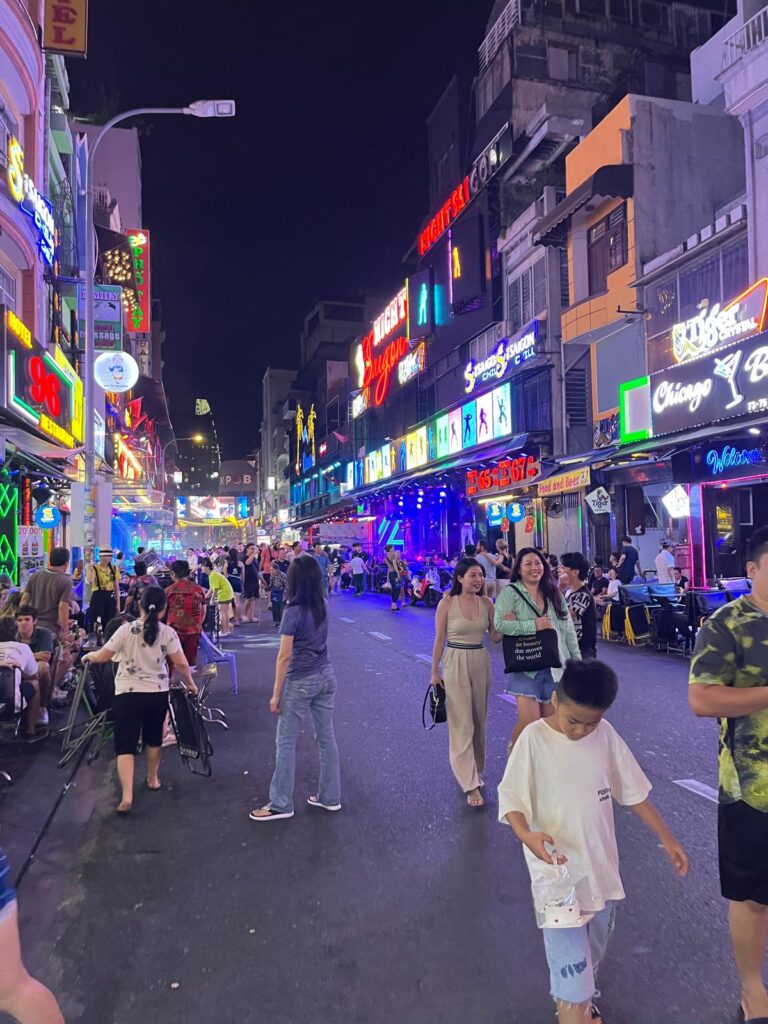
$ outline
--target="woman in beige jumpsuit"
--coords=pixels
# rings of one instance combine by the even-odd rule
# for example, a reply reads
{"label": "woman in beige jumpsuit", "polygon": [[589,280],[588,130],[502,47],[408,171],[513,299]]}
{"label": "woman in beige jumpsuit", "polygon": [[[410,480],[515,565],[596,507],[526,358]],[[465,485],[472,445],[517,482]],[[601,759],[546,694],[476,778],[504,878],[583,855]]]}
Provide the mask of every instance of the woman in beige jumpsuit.
{"label": "woman in beige jumpsuit", "polygon": [[[494,642],[499,642],[502,636],[493,628],[494,613],[492,600],[483,596],[485,580],[482,568],[475,558],[463,558],[455,567],[453,588],[438,606],[436,617],[436,633],[432,659],[432,686],[445,686],[451,768],[471,807],[482,807],[484,802],[481,792],[485,762],[486,728],[488,699],[491,683],[491,666],[489,653],[482,642],[487,633]],[[439,669],[442,657],[444,678],[441,680]]]}

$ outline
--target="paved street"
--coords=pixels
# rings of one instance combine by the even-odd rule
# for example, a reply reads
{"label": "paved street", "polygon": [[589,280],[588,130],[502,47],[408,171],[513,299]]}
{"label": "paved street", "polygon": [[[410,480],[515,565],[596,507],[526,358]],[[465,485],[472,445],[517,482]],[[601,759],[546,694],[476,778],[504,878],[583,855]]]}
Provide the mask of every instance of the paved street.
{"label": "paved street", "polygon": [[[502,774],[514,707],[504,700],[500,652],[494,652],[495,682],[489,725],[488,805],[481,813],[467,808],[449,773],[446,728],[424,734],[420,720],[434,612],[418,607],[393,615],[381,596],[357,601],[345,595],[332,601],[331,654],[340,680],[336,722],[342,761],[344,810],[335,816],[309,810],[303,800],[313,790],[316,762],[308,727],[298,758],[296,818],[262,827],[247,820],[249,808],[266,797],[273,760],[274,721],[267,709],[277,639],[269,624],[243,628],[230,646],[239,652],[240,694],[232,698],[222,671],[218,702],[230,715],[230,733],[215,732],[214,778],[201,780],[185,772],[173,749],[166,756],[163,794],[138,791],[133,819],[116,820],[110,756],[81,770],[20,888],[23,930],[30,966],[59,994],[68,1024],[134,1024],[140,1022],[312,1024],[536,1024],[553,1020],[540,935],[535,927],[521,849],[496,819],[495,785]],[[601,651],[621,675],[622,692],[609,717],[630,743],[654,785],[654,798],[692,855],[692,876],[682,883],[630,812],[616,811],[627,897],[603,976],[603,1008],[608,1024],[666,1024],[673,1021],[718,1024],[735,1020],[736,990],[716,876],[714,802],[674,783],[687,778],[710,788],[715,784],[715,725],[695,721],[686,709],[686,661],[604,645]]]}

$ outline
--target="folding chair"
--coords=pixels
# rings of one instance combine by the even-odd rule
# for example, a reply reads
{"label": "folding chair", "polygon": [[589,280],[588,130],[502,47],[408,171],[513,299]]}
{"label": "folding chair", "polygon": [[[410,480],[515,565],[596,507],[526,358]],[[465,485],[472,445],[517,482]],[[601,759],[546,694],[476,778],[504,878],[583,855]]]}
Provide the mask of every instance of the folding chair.
{"label": "folding chair", "polygon": [[207,634],[201,633],[198,655],[198,666],[226,663],[229,667],[231,688],[233,695],[238,693],[236,657],[235,652],[227,652],[216,646]]}

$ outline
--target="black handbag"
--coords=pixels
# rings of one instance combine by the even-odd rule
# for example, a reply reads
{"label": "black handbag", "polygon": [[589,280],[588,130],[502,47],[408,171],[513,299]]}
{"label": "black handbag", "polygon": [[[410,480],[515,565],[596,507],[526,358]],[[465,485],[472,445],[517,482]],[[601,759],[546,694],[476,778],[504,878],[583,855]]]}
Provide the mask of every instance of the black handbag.
{"label": "black handbag", "polygon": [[[503,653],[505,664],[505,673],[524,672],[534,672],[548,668],[561,668],[561,664],[557,631],[553,628],[538,631],[533,634],[514,636],[504,635],[502,641]],[[537,618],[543,614],[518,588],[512,585],[516,592],[536,613]]]}
{"label": "black handbag", "polygon": [[[422,708],[422,726],[428,731],[435,727],[435,725],[445,723],[447,720],[446,697],[444,685],[434,687],[430,684],[427,689]],[[426,712],[429,703],[429,716],[432,723],[428,725],[426,719]]]}

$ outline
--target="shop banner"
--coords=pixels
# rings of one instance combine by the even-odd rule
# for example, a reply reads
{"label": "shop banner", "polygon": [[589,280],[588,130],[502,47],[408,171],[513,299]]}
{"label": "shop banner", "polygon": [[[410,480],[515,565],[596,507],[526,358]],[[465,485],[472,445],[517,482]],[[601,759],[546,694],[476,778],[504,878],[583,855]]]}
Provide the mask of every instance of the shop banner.
{"label": "shop banner", "polygon": [[535,456],[524,454],[516,458],[500,459],[496,467],[466,470],[466,493],[468,497],[474,497],[480,493],[491,493],[495,491],[506,490],[516,485],[528,485],[534,482],[541,474],[541,464]]}
{"label": "shop banner", "polygon": [[45,4],[45,15],[43,37],[43,48],[50,53],[60,53],[70,57],[85,57],[87,53],[88,0],[58,0]]}
{"label": "shop banner", "polygon": [[719,350],[715,353],[650,375],[650,395],[654,436],[664,435],[745,415],[768,412],[768,334],[764,333]]}
{"label": "shop banner", "polygon": [[538,484],[538,492],[540,497],[547,497],[563,493],[581,490],[589,486],[591,482],[591,471],[588,466],[583,468],[549,477]]}
{"label": "shop banner", "polygon": [[84,410],[83,383],[59,347],[55,345],[47,349],[43,348],[20,319],[9,309],[0,307],[3,364],[5,384],[0,400],[3,408],[26,426],[68,448],[76,447],[84,438]]}
{"label": "shop banner", "polygon": [[[123,311],[122,300],[123,290],[122,286],[109,284],[94,284],[94,342],[96,350],[121,350],[123,345]],[[83,328],[81,332],[83,338],[86,315],[85,306],[85,289],[81,284],[78,288],[78,315]]]}

